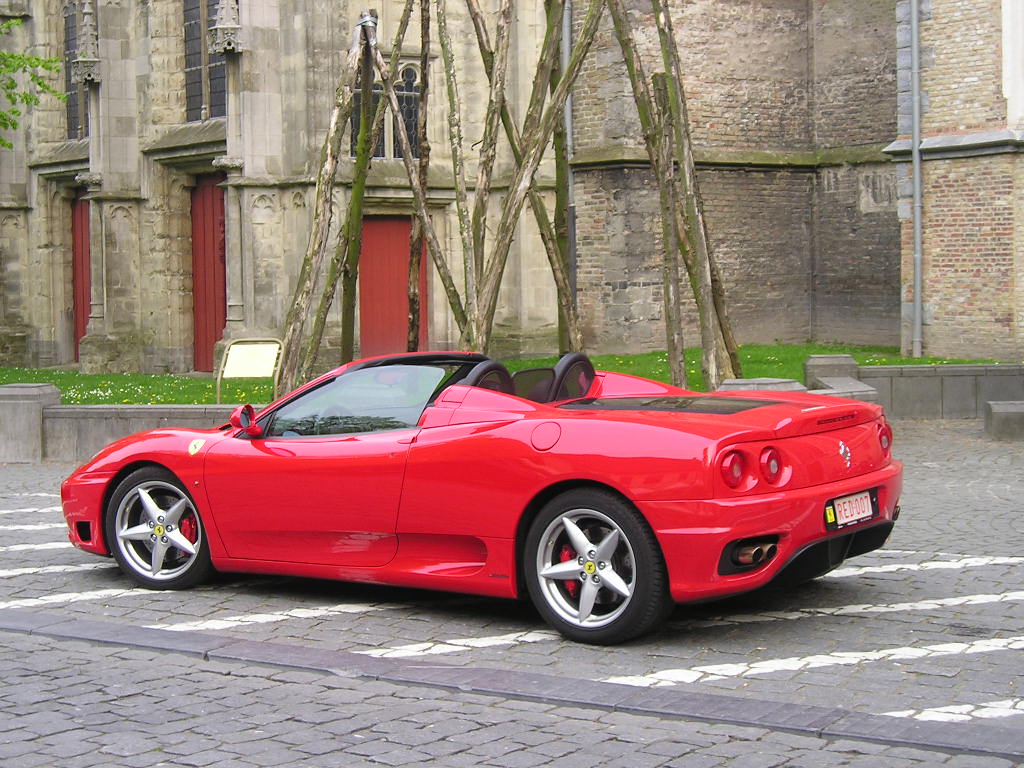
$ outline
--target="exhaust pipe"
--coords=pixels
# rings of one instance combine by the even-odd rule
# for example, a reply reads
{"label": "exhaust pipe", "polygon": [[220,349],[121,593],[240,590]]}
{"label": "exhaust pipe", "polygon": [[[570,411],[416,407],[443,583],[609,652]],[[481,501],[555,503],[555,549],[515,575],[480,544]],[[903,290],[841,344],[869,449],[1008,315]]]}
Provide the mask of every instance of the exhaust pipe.
{"label": "exhaust pipe", "polygon": [[758,544],[754,545],[748,545],[738,548],[734,553],[733,559],[737,564],[746,566],[760,564],[765,558],[765,546]]}

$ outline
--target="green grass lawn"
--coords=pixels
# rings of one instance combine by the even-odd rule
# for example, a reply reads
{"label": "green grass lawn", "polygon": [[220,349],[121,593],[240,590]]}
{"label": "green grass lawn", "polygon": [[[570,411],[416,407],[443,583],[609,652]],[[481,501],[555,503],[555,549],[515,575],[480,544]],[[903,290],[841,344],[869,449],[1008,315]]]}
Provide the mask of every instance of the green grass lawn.
{"label": "green grass lawn", "polygon": [[[53,384],[61,391],[64,404],[156,404],[160,403],[203,404],[215,402],[215,379],[181,375],[113,374],[82,374],[67,370],[0,367],[0,384],[28,382]],[[740,348],[744,376],[748,378],[770,377],[802,380],[804,359],[813,354],[851,354],[858,363],[866,365],[995,362],[988,360],[950,360],[935,358],[901,358],[897,348],[882,347],[806,344],[802,345],[745,345]],[[633,355],[595,355],[591,358],[597,368],[668,382],[667,352],[650,352]],[[223,381],[222,401],[226,403],[268,403],[273,399],[271,379],[236,379]],[[687,365],[690,389],[704,389],[700,374],[700,349],[692,348],[687,352]],[[558,357],[505,361],[510,370],[554,365]]]}

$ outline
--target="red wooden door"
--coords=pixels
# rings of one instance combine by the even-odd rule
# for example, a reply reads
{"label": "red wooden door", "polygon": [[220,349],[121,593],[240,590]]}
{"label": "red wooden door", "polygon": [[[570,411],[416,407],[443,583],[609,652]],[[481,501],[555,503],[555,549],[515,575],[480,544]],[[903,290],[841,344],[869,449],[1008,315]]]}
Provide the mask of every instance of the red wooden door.
{"label": "red wooden door", "polygon": [[80,191],[72,203],[72,285],[74,326],[73,337],[74,361],[79,361],[79,343],[86,333],[90,313],[91,295],[91,276],[90,231],[89,221],[90,205],[88,200],[82,198],[83,191]]}
{"label": "red wooden door", "polygon": [[226,320],[226,291],[224,213],[224,192],[219,186],[227,177],[222,174],[198,176],[192,194],[191,216],[192,222],[194,348],[194,368],[198,371],[212,371],[214,345],[222,336]]}
{"label": "red wooden door", "polygon": [[[408,265],[409,239],[412,223],[409,217],[364,217],[362,232],[362,244],[359,267],[360,355],[364,357],[405,351],[407,347],[408,319]],[[426,256],[421,260],[420,281],[420,347],[425,347],[427,336],[427,303]]]}

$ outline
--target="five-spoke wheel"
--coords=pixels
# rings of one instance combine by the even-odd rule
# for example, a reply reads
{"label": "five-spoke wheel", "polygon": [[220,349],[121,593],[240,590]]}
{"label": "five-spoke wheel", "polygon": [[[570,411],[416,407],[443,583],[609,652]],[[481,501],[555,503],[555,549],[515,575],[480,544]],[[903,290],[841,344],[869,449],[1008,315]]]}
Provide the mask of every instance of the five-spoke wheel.
{"label": "five-spoke wheel", "polygon": [[108,545],[123,572],[138,583],[148,588],[173,589],[189,587],[205,579],[212,570],[204,529],[192,499],[173,475],[154,466],[134,471],[118,485],[107,507],[105,529]]}
{"label": "five-spoke wheel", "polygon": [[609,644],[623,641],[648,631],[661,621],[671,604],[667,594],[664,563],[656,540],[647,524],[629,504],[611,493],[596,489],[578,489],[551,500],[534,521],[527,536],[523,560],[530,595],[538,610],[549,623],[569,638],[597,644]]}

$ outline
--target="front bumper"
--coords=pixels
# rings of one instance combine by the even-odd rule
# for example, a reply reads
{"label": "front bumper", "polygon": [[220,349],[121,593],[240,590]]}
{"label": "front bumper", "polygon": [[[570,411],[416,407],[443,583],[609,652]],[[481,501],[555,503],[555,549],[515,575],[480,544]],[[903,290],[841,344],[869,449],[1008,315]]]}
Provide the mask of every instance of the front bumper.
{"label": "front bumper", "polygon": [[112,471],[101,473],[75,473],[61,485],[61,495],[63,514],[68,526],[68,536],[71,543],[82,550],[98,554],[109,555],[110,551],[106,544],[101,515],[105,505],[105,492],[114,474]]}
{"label": "front bumper", "polygon": [[[795,581],[814,577],[839,564],[843,559],[881,546],[892,526],[902,488],[902,463],[894,461],[883,469],[852,478],[791,491],[727,499],[643,502],[638,505],[654,530],[665,558],[672,597],[677,602],[692,602],[727,596],[758,588],[772,581],[791,561],[794,565],[783,577]],[[826,530],[824,509],[829,500],[871,489],[878,489],[878,514],[872,519],[835,531]],[[734,541],[759,538],[778,537],[777,555],[759,567],[739,573],[720,574],[721,553]],[[833,540],[829,546],[814,546]]]}

